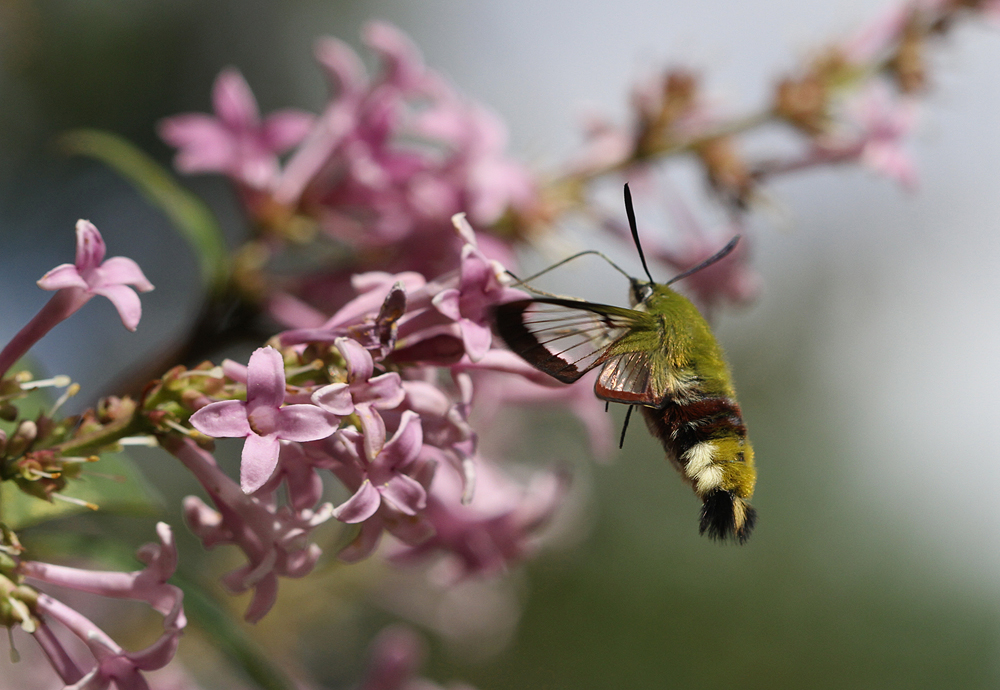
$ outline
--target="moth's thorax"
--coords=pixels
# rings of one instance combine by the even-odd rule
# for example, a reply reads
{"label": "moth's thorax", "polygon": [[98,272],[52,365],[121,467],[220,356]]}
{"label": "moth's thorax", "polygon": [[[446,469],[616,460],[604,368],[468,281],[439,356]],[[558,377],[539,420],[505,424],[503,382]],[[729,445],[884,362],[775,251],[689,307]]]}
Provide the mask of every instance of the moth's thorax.
{"label": "moth's thorax", "polygon": [[663,284],[632,278],[630,283],[629,298],[632,308],[647,312],[665,314],[680,319],[686,319],[696,315],[695,318],[701,318],[693,304],[685,297],[668,286]]}

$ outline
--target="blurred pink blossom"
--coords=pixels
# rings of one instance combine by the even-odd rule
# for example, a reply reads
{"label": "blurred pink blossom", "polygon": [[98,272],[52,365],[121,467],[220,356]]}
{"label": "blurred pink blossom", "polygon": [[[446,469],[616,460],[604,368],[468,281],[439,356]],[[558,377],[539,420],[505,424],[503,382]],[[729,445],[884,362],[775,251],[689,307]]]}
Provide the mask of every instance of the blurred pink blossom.
{"label": "blurred pink blossom", "polygon": [[[426,649],[420,638],[408,628],[401,626],[393,626],[383,630],[375,639],[371,646],[370,657],[365,677],[357,690],[446,690],[445,688],[416,675],[426,656]],[[447,686],[447,690],[475,690],[470,686],[460,683],[452,683]]]}
{"label": "blurred pink blossom", "polygon": [[918,181],[916,166],[904,146],[907,139],[913,132],[917,124],[918,108],[916,101],[904,95],[893,97],[886,85],[875,81],[848,105],[848,112],[860,131],[860,161],[867,167],[896,181],[909,190],[915,189]]}
{"label": "blurred pink blossom", "polygon": [[[426,223],[442,223],[455,213],[466,209],[475,222],[492,223],[510,203],[527,203],[534,195],[531,178],[522,167],[505,158],[506,132],[501,122],[481,106],[464,99],[437,74],[425,67],[419,52],[404,34],[385,22],[371,22],[363,31],[364,42],[381,58],[382,74],[369,82],[356,55],[343,43],[330,37],[317,44],[316,54],[336,93],[306,140],[289,162],[275,196],[278,202],[290,206],[301,201],[327,210],[327,228],[337,236],[364,243],[397,241]],[[376,213],[364,235],[345,235],[353,209],[369,209]],[[427,142],[423,144],[404,143],[405,139]]]}
{"label": "blurred pink blossom", "polygon": [[315,118],[310,114],[290,109],[279,111],[261,121],[256,101],[247,83],[238,71],[230,68],[220,73],[213,87],[214,116],[197,113],[182,114],[161,121],[158,132],[165,142],[179,149],[175,161],[177,169],[186,173],[220,172],[251,188],[259,190],[270,189],[277,181],[280,166],[277,156],[299,143],[306,135]]}
{"label": "blurred pink blossom", "polygon": [[439,467],[429,492],[424,516],[434,528],[433,536],[416,545],[400,546],[391,556],[396,563],[406,563],[436,556],[442,556],[450,566],[452,578],[496,575],[529,555],[535,548],[540,530],[550,519],[561,502],[568,487],[568,476],[559,472],[536,472],[525,486],[517,483],[494,465],[479,457],[477,461],[477,485],[475,494],[468,506],[461,503],[464,487],[462,477],[449,466]]}

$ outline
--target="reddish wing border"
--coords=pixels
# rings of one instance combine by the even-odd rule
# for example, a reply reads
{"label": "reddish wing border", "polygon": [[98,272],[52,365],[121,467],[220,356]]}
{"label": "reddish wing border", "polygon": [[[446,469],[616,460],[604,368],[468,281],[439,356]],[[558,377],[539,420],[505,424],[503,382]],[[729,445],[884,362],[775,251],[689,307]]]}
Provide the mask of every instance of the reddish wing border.
{"label": "reddish wing border", "polygon": [[653,389],[652,365],[649,353],[640,351],[622,353],[607,360],[595,386],[595,394],[601,399],[613,402],[651,406],[659,406],[662,397]]}

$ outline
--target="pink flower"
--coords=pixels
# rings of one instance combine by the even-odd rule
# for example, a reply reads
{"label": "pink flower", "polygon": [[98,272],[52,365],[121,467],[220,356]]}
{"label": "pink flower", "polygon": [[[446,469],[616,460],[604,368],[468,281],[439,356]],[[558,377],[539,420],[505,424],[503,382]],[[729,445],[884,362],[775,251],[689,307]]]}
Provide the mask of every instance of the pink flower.
{"label": "pink flower", "polygon": [[37,283],[43,289],[57,291],[39,312],[0,352],[0,377],[39,340],[56,325],[73,314],[95,295],[102,295],[108,298],[116,308],[125,327],[134,332],[141,317],[141,302],[131,286],[143,292],[154,290],[135,261],[124,257],[114,257],[104,261],[106,249],[103,239],[95,226],[86,220],[78,220],[76,227],[77,246],[75,263],[57,266],[45,274]]}
{"label": "pink flower", "polygon": [[456,366],[453,370],[453,377],[459,385],[460,398],[457,402],[437,384],[427,380],[405,380],[402,384],[406,396],[398,408],[384,413],[390,424],[395,423],[408,410],[419,415],[424,436],[423,454],[439,463],[445,462],[456,468],[464,477],[469,496],[474,487],[474,468],[471,464],[475,453],[477,436],[468,422],[468,417],[472,396],[471,380]]}
{"label": "pink flower", "polygon": [[420,483],[406,473],[418,467],[416,461],[423,445],[420,417],[412,412],[405,412],[394,436],[388,441],[375,458],[369,461],[365,458],[363,442],[358,433],[348,429],[341,431],[333,442],[335,463],[332,470],[354,494],[334,511],[334,517],[346,523],[360,523],[372,517],[385,500],[389,507],[409,516],[414,516],[426,506],[426,491]]}
{"label": "pink flower", "polygon": [[225,400],[211,403],[195,412],[190,419],[192,426],[206,435],[214,437],[244,437],[246,441],[242,452],[241,473],[241,485],[245,493],[252,493],[260,488],[272,475],[277,465],[281,441],[312,441],[327,437],[336,431],[338,420],[314,405],[300,404],[281,406],[285,398],[285,383],[284,364],[279,352],[270,347],[256,349],[250,359],[247,374],[247,401]]}
{"label": "pink flower", "polygon": [[[207,549],[222,544],[231,544],[241,548],[248,562],[224,576],[223,585],[236,594],[253,588],[253,596],[244,616],[251,623],[261,619],[276,602],[279,576],[302,577],[310,572],[321,554],[320,548],[309,540],[310,530],[332,517],[332,505],[324,504],[315,510],[308,500],[320,498],[321,488],[307,475],[310,471],[303,463],[307,462],[296,444],[288,444],[282,448],[283,467],[280,471],[297,479],[289,484],[291,506],[279,507],[273,495],[278,486],[274,481],[251,497],[218,468],[211,454],[198,447],[191,439],[168,437],[164,442],[165,449],[174,454],[199,481],[215,505],[214,510],[197,497],[189,496],[184,501],[185,520]],[[294,453],[296,457],[286,458],[286,453]]]}
{"label": "pink flower", "polygon": [[[165,582],[176,570],[177,554],[170,528],[164,523],[158,523],[157,528],[160,544],[148,544],[139,550],[137,557],[147,565],[142,571],[123,573],[91,571],[30,561],[20,563],[20,572],[29,579],[104,596],[145,601],[164,617],[164,633],[152,645],[138,652],[127,652],[85,616],[46,594],[39,594],[35,611],[43,620],[36,633],[36,638],[67,687],[90,690],[108,688],[113,683],[121,690],[140,690],[148,687],[140,672],[162,668],[174,657],[186,621],[182,606],[183,594],[180,589]],[[45,623],[46,619],[58,621],[82,641],[94,656],[95,665],[85,674],[70,657]]]}
{"label": "pink flower", "polygon": [[76,226],[77,246],[75,263],[60,265],[46,273],[37,283],[44,290],[72,290],[81,306],[94,295],[106,296],[116,308],[123,323],[127,329],[135,331],[141,316],[140,300],[131,286],[144,293],[155,289],[134,261],[125,257],[115,257],[105,260],[106,246],[97,228],[89,221],[79,220]]}
{"label": "pink flower", "polygon": [[593,395],[593,375],[572,385],[566,385],[539,371],[509,350],[492,349],[478,362],[461,362],[453,368],[457,371],[469,372],[476,388],[475,410],[477,418],[489,420],[511,405],[527,405],[550,408],[557,405],[566,407],[579,418],[587,434],[592,451],[598,459],[607,458],[614,449],[611,416],[606,412],[604,403]]}
{"label": "pink flower", "polygon": [[431,527],[420,515],[426,503],[426,489],[435,470],[434,462],[424,458],[420,418],[410,411],[404,418],[396,432],[374,460],[370,462],[366,459],[361,434],[351,429],[342,430],[330,438],[304,445],[305,455],[314,466],[331,470],[353,495],[333,512],[339,520],[352,524],[360,524],[361,528],[354,540],[340,552],[339,558],[346,562],[354,562],[367,557],[374,551],[386,530],[405,543],[416,544],[430,536]]}
{"label": "pink flower", "polygon": [[462,250],[458,286],[444,289],[434,295],[432,302],[437,310],[459,324],[466,352],[472,361],[480,360],[490,348],[492,341],[492,307],[503,302],[523,298],[524,294],[518,290],[508,287],[503,267],[491,262],[478,248],[474,232],[465,219],[464,214],[458,214],[451,220],[465,243]]}
{"label": "pink flower", "polygon": [[382,374],[373,378],[374,362],[370,353],[356,341],[348,338],[338,338],[334,345],[344,358],[347,368],[347,382],[328,385],[317,390],[312,396],[313,403],[330,413],[343,417],[356,414],[360,420],[364,440],[365,456],[369,461],[373,461],[382,449],[385,442],[386,427],[377,410],[396,408],[402,401],[405,394],[402,387],[399,374],[394,372]]}
{"label": "pink flower", "polygon": [[[410,629],[400,626],[394,626],[385,629],[377,636],[371,646],[369,664],[359,690],[443,690],[439,685],[415,676],[426,655],[426,650],[420,639]],[[463,684],[449,684],[449,690],[475,690],[470,686]]]}
{"label": "pink flower", "polygon": [[916,166],[903,144],[916,127],[918,111],[916,102],[904,96],[894,99],[885,83],[876,82],[872,84],[855,100],[847,108],[860,130],[860,160],[867,167],[896,181],[906,188],[912,190],[916,188],[918,178]]}
{"label": "pink flower", "polygon": [[[435,91],[438,97],[429,109],[419,114],[411,123],[415,134],[433,141],[444,142],[451,153],[439,170],[440,198],[452,204],[455,212],[464,210],[476,224],[493,224],[508,207],[526,207],[532,204],[536,195],[535,182],[524,166],[505,156],[509,136],[503,121],[494,113],[482,105],[462,98],[443,82]],[[436,207],[439,214],[448,213],[444,203]],[[415,190],[414,200],[421,191],[418,186]]]}
{"label": "pink flower", "polygon": [[441,263],[442,243],[453,243],[444,224],[456,212],[467,211],[476,222],[493,223],[509,206],[531,204],[536,194],[533,180],[524,168],[505,156],[506,132],[501,121],[483,107],[459,95],[445,80],[425,66],[418,50],[404,34],[390,25],[375,21],[364,29],[364,40],[380,59],[381,73],[369,81],[356,55],[342,42],[327,38],[317,45],[317,59],[327,72],[335,94],[307,138],[290,159],[274,194],[278,204],[303,207],[319,218],[327,233],[353,245],[393,246],[399,256],[399,268],[423,268]]}
{"label": "pink flower", "polygon": [[196,113],[177,115],[160,122],[159,132],[164,141],[179,149],[175,163],[179,170],[186,173],[220,172],[254,189],[268,189],[276,182],[279,170],[277,156],[303,140],[314,118],[311,114],[291,109],[276,112],[262,122],[254,96],[241,74],[236,69],[227,69],[220,73],[213,88],[214,117]]}
{"label": "pink flower", "polygon": [[494,575],[524,558],[533,550],[539,531],[550,519],[561,502],[568,485],[568,477],[559,473],[537,472],[526,487],[518,485],[492,465],[479,457],[477,472],[477,490],[469,505],[463,505],[460,500],[464,492],[462,477],[449,466],[441,466],[435,474],[423,515],[433,527],[434,535],[416,545],[403,546],[394,553],[393,560],[404,563],[436,555],[443,555],[450,563],[453,578]]}

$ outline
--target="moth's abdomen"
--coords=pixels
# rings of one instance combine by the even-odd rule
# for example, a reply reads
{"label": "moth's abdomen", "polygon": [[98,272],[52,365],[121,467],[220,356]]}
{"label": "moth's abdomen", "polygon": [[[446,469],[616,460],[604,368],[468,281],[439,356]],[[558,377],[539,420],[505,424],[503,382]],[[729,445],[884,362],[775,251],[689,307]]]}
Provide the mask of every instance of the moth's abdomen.
{"label": "moth's abdomen", "polygon": [[716,539],[732,538],[741,543],[746,541],[755,523],[756,514],[749,502],[756,479],[752,450],[738,404],[729,398],[713,397],[682,404],[669,400],[658,408],[642,407],[643,414],[650,431],[662,442],[670,460],[690,483],[703,502],[700,531]]}

